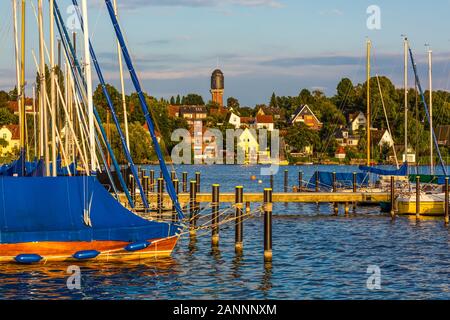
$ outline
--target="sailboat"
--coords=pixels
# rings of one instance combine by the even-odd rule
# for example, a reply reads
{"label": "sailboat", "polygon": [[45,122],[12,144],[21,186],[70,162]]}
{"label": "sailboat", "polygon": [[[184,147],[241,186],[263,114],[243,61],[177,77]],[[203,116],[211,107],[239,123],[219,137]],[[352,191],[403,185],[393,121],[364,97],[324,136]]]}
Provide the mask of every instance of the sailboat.
{"label": "sailboat", "polygon": [[[46,94],[41,85],[42,94],[40,98],[40,129],[41,148],[40,159],[35,162],[35,166],[25,166],[25,152],[26,144],[21,145],[21,153],[16,165],[20,168],[11,175],[0,176],[0,211],[0,262],[29,264],[59,261],[105,261],[136,260],[170,256],[183,230],[183,222],[184,216],[173,185],[160,147],[155,132],[155,128],[129,52],[113,6],[110,0],[105,1],[121,50],[139,99],[160,165],[161,171],[167,184],[167,191],[171,198],[178,215],[178,222],[168,222],[144,219],[125,207],[109,192],[100,184],[96,175],[98,168],[97,152],[106,160],[100,147],[95,151],[95,146],[101,147],[100,139],[105,139],[106,135],[92,101],[92,96],[87,94],[90,84],[89,67],[82,72],[59,10],[55,0],[50,0],[50,24],[55,23],[60,34],[67,60],[71,62],[70,67],[73,83],[72,91],[76,99],[82,100],[87,113],[88,123],[84,123],[88,135],[84,142],[89,148],[90,161],[84,159],[89,166],[83,174],[63,176],[57,174],[54,153],[50,163],[50,152],[46,149],[47,141],[43,109],[54,103],[45,103]],[[89,32],[87,20],[87,0],[82,0],[81,11],[76,0],[72,0],[82,23],[85,39],[85,66],[92,62],[99,75],[100,82],[104,85],[100,67],[89,39]],[[41,74],[45,65],[43,50],[42,0],[38,0],[39,15]],[[25,27],[25,1],[22,0],[22,22]],[[105,95],[114,118],[115,110],[107,94]],[[131,170],[135,175],[136,169],[130,156],[129,162]],[[107,141],[103,141],[109,153],[112,151]],[[142,192],[144,206],[149,207],[145,196]],[[124,142],[124,151],[129,157],[129,150]],[[116,173],[124,183],[119,169]],[[50,121],[54,126],[54,117],[50,116]],[[35,174],[42,169],[45,174]],[[117,165],[113,154],[111,154],[113,162]],[[24,39],[25,28],[23,26],[22,33]],[[25,59],[25,55],[21,55],[22,63]],[[120,130],[121,139],[126,141]],[[20,125],[25,127],[25,122],[21,121]],[[134,208],[132,199],[129,205]],[[64,150],[61,143],[59,147]]]}
{"label": "sailboat", "polygon": [[[399,215],[418,215],[429,216],[444,215],[445,211],[445,195],[440,187],[432,191],[419,190],[419,199],[420,203],[417,207],[417,190],[414,188],[409,188],[409,190],[400,195],[396,200],[396,204]],[[434,162],[433,145],[434,145],[438,154],[443,171],[445,176],[447,176],[447,170],[442,158],[437,141],[433,126],[432,117],[432,53],[430,49],[428,53],[430,97],[429,104],[427,104],[419,79],[415,62],[412,50],[406,42],[412,64],[416,81],[429,123],[430,127],[430,167],[431,177],[433,177],[434,169],[433,160]],[[416,178],[419,177],[419,182],[427,179],[427,177],[411,175],[411,180],[416,182]],[[422,188],[420,184],[416,187]],[[432,181],[423,181],[427,183]],[[437,181],[442,180],[438,178]]]}

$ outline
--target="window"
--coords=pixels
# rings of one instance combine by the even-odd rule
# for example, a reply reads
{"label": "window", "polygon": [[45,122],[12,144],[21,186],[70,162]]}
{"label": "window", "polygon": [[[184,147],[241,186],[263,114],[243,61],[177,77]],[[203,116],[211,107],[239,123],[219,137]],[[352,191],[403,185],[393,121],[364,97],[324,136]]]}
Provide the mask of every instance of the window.
{"label": "window", "polygon": [[7,139],[7,135],[5,132],[3,135],[3,139],[6,140]]}

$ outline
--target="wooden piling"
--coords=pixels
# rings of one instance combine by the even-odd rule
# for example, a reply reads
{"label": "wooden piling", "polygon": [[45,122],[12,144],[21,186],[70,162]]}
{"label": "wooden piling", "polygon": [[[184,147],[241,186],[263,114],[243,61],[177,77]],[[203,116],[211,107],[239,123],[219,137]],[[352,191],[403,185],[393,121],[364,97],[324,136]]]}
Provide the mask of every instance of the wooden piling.
{"label": "wooden piling", "polygon": [[154,170],[150,170],[150,191],[152,194],[155,190],[155,172]]}
{"label": "wooden piling", "polygon": [[349,214],[349,203],[347,202],[345,202],[344,207],[344,211],[346,216],[350,215]]}
{"label": "wooden piling", "polygon": [[270,187],[273,191],[274,189],[274,176],[272,172],[270,175]]}
{"label": "wooden piling", "polygon": [[290,171],[286,170],[284,172],[284,192],[287,193],[289,188],[289,184],[288,180],[289,178],[289,172]]}
{"label": "wooden piling", "polygon": [[162,219],[163,215],[164,193],[164,179],[160,178],[157,181],[157,205],[158,219]]}
{"label": "wooden piling", "polygon": [[416,176],[416,218],[419,219],[420,217],[420,176]]}
{"label": "wooden piling", "polygon": [[182,192],[185,193],[187,192],[187,182],[188,174],[187,172],[183,172],[182,175]]}
{"label": "wooden piling", "polygon": [[[355,172],[353,172],[353,193],[356,193],[357,191],[357,173]],[[355,202],[353,202],[353,213],[357,213],[356,212],[357,203]]]}
{"label": "wooden piling", "polygon": [[[337,191],[336,173],[337,172],[333,172],[332,175],[332,185],[333,193],[336,193]],[[334,210],[334,214],[337,215],[339,214],[339,205],[336,201],[335,203],[333,203]]]}
{"label": "wooden piling", "polygon": [[171,181],[174,181],[176,178],[176,171],[171,171]]}
{"label": "wooden piling", "polygon": [[450,224],[449,223],[449,177],[446,177],[445,180],[445,216],[444,220],[446,225]]}
{"label": "wooden piling", "polygon": [[196,172],[195,174],[196,186],[196,192],[199,193],[200,193],[201,187],[201,174],[200,172]]}
{"label": "wooden piling", "polygon": [[134,203],[136,200],[136,182],[133,175],[129,175],[129,184],[131,191],[131,196]]}
{"label": "wooden piling", "polygon": [[318,192],[320,191],[320,178],[318,170],[315,175],[316,175],[315,187],[315,191]]}
{"label": "wooden piling", "polygon": [[243,248],[243,204],[244,206],[243,199],[243,187],[241,186],[237,186],[235,192],[235,209],[236,207],[235,216],[236,223],[235,226],[235,251],[239,253],[240,252],[242,252]]}
{"label": "wooden piling", "polygon": [[212,225],[212,239],[211,243],[213,247],[217,247],[219,244],[219,217],[220,195],[220,185],[215,183],[212,187],[212,200],[211,204],[212,210],[212,217],[211,221]]}
{"label": "wooden piling", "polygon": [[144,176],[143,179],[143,189],[146,199],[150,198],[149,197],[149,178],[148,176]]}
{"label": "wooden piling", "polygon": [[391,218],[395,219],[395,196],[396,198],[395,191],[395,180],[394,176],[391,176],[390,181],[390,205],[391,207],[390,212]]}
{"label": "wooden piling", "polygon": [[301,171],[299,171],[298,189],[298,192],[302,192],[303,190],[303,172]]}
{"label": "wooden piling", "polygon": [[[172,220],[173,222],[177,222],[178,218],[177,210],[176,209],[175,204],[172,200]],[[172,181],[175,191],[176,195],[180,194],[179,193],[179,180],[177,179],[173,179]]]}
{"label": "wooden piling", "polygon": [[264,192],[264,262],[268,262],[272,261],[272,212],[273,208],[272,201],[272,193],[273,193],[272,189],[265,189]]}
{"label": "wooden piling", "polygon": [[197,195],[196,181],[191,181],[190,184],[190,205],[189,203],[190,209],[190,232],[191,236],[196,234],[196,229],[195,231],[196,225],[196,207],[197,203],[196,199]]}

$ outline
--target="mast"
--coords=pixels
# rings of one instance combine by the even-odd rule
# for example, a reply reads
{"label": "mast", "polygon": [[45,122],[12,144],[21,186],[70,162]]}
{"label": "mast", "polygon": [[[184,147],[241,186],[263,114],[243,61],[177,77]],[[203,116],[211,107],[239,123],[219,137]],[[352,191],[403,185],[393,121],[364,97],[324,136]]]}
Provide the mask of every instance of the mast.
{"label": "mast", "polygon": [[95,137],[94,116],[93,97],[92,82],[91,61],[89,49],[89,28],[88,23],[87,4],[87,0],[82,0],[82,12],[84,19],[83,18],[84,38],[84,48],[85,68],[88,106],[88,113],[89,135],[89,140],[91,163],[91,169],[94,173],[96,170],[96,160]]}
{"label": "mast", "polygon": [[42,5],[42,0],[38,0],[38,12],[39,46],[40,70],[40,96],[39,100],[40,104],[40,155],[41,159],[45,158],[46,165],[44,167],[44,176],[48,176],[48,171],[47,154],[48,156],[46,141],[46,133],[45,135],[46,127],[45,123],[46,121],[46,86],[45,67],[44,44],[43,24]]}
{"label": "mast", "polygon": [[[18,31],[17,20],[17,4],[16,0],[12,0],[13,8],[13,16],[14,24],[13,22],[14,32],[15,56],[16,74],[16,79],[17,85],[16,83],[17,91],[17,102],[19,106],[20,106],[21,98],[21,79],[20,62],[21,58],[19,55]],[[19,113],[20,111],[20,107],[18,109]]]}
{"label": "mast", "polygon": [[371,165],[371,116],[370,95],[370,61],[371,41],[367,39],[367,130],[367,166]]}
{"label": "mast", "polygon": [[54,28],[54,0],[49,0],[50,28],[50,64],[51,72],[50,70],[51,82],[51,126],[52,164],[52,176],[55,177],[57,176],[57,161],[56,138],[56,90],[55,63],[55,48],[54,43],[55,39]]}
{"label": "mast", "polygon": [[37,151],[38,153],[37,144],[37,136],[36,117],[37,113],[36,108],[36,84],[34,84],[32,88],[33,109],[33,119],[34,137],[34,154],[36,159],[37,157]]}
{"label": "mast", "polygon": [[[126,98],[124,81],[123,68],[122,53],[119,40],[118,42],[117,40],[117,48],[119,65],[120,75],[121,85],[122,97],[122,101],[124,116],[124,120],[125,136],[126,140],[127,148],[130,149],[129,136],[128,123],[128,119],[126,102]],[[119,20],[118,13],[117,0],[114,0],[113,5],[114,3],[114,9],[115,15],[117,20]]]}
{"label": "mast", "polygon": [[408,49],[409,47],[408,40],[405,36],[404,43],[404,105],[405,113],[404,117],[405,125],[405,133],[404,144],[405,152],[404,150],[405,158],[405,162],[408,162],[408,68]]}
{"label": "mast", "polygon": [[430,174],[433,175],[434,173],[434,160],[433,153],[434,155],[433,144],[433,95],[432,74],[432,52],[431,48],[429,48],[428,53],[428,57],[429,79],[429,101],[430,123]]}
{"label": "mast", "polygon": [[22,10],[21,45],[21,63],[20,70],[21,74],[20,92],[20,106],[19,110],[20,120],[20,138],[21,166],[21,176],[25,175],[25,147],[26,149],[25,137],[26,133],[25,132],[26,121],[25,116],[25,61],[26,57],[25,48],[26,22],[26,1],[22,0]]}

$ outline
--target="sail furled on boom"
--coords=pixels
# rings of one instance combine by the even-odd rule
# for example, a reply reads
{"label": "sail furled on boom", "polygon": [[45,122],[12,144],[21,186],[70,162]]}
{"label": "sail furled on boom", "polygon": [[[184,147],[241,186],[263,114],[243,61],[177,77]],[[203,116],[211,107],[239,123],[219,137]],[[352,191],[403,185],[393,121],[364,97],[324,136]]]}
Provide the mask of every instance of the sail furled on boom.
{"label": "sail furled on boom", "polygon": [[406,176],[408,173],[408,164],[405,162],[399,169],[395,170],[389,170],[373,167],[363,166],[358,167],[361,171],[375,174],[385,176]]}
{"label": "sail furled on boom", "polygon": [[156,135],[155,128],[152,118],[151,118],[145,97],[143,93],[141,85],[136,73],[131,57],[125,42],[121,28],[115,14],[114,8],[110,0],[105,0],[106,5],[118,40],[128,69],[134,86],[138,95],[140,103],[150,134],[156,154],[158,158],[162,174],[167,186],[167,191],[174,204],[176,210],[180,219],[183,219],[184,217],[173,183],[172,184],[170,174],[165,162],[163,154]]}

